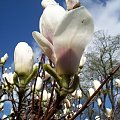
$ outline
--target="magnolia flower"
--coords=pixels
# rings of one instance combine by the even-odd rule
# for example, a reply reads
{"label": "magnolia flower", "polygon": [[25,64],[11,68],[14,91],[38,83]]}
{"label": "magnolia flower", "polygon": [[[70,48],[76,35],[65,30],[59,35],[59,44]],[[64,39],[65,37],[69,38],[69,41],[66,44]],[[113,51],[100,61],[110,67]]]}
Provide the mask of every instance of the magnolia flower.
{"label": "magnolia flower", "polygon": [[43,90],[43,99],[41,100],[46,101],[47,101],[48,96],[46,95],[48,94],[46,90]]}
{"label": "magnolia flower", "polygon": [[67,8],[68,10],[72,9],[76,6],[79,5],[80,7],[80,3],[79,0],[66,0]]}
{"label": "magnolia flower", "polygon": [[116,87],[120,87],[120,79],[115,79],[116,85]]}
{"label": "magnolia flower", "polygon": [[7,53],[2,57],[1,58],[0,62],[1,60],[1,64],[2,62],[4,64],[8,58],[8,54]]}
{"label": "magnolia flower", "polygon": [[98,98],[97,101],[99,108],[102,104],[102,102],[100,98]]}
{"label": "magnolia flower", "polygon": [[[37,77],[36,86],[35,85],[35,90],[38,91],[41,89],[43,82],[43,80],[39,77]],[[32,86],[32,90],[34,90],[34,83]]]}
{"label": "magnolia flower", "polygon": [[106,108],[106,115],[107,117],[111,117],[112,113],[112,109],[108,108]]}
{"label": "magnolia flower", "polygon": [[95,116],[95,120],[100,120],[100,116]]}
{"label": "magnolia flower", "polygon": [[34,64],[33,55],[33,51],[31,47],[26,43],[25,42],[22,42],[18,43],[15,49],[14,54],[14,64],[15,72],[20,76],[24,76],[22,77],[27,76],[32,72],[33,68],[33,62]]}
{"label": "magnolia flower", "polygon": [[77,90],[76,92],[76,90],[71,94],[74,98],[76,95]]}
{"label": "magnolia flower", "polygon": [[81,90],[77,90],[76,94],[77,98],[82,98],[82,91]]}
{"label": "magnolia flower", "polygon": [[80,61],[79,66],[81,69],[83,67],[86,61],[86,58],[84,54],[83,54]]}
{"label": "magnolia flower", "polygon": [[90,88],[89,91],[89,95],[92,96],[94,92],[95,92],[93,88]]}
{"label": "magnolia flower", "polygon": [[48,99],[50,99],[51,95],[51,93],[48,93],[47,96]]}
{"label": "magnolia flower", "polygon": [[94,80],[93,83],[95,90],[97,90],[101,84],[98,80]]}
{"label": "magnolia flower", "polygon": [[56,5],[57,3],[53,0],[42,0],[41,5],[45,8],[49,5]]}
{"label": "magnolia flower", "polygon": [[78,104],[76,107],[80,109],[81,107],[82,109],[82,104]]}
{"label": "magnolia flower", "polygon": [[42,15],[40,19],[40,27],[41,33],[34,31],[32,34],[37,43],[38,43],[43,51],[52,61],[55,65],[56,70],[59,75],[66,74],[73,74],[77,71],[81,57],[86,46],[89,43],[93,33],[93,21],[91,16],[84,6],[68,11],[65,11],[63,8],[58,5],[48,5],[44,10]]}

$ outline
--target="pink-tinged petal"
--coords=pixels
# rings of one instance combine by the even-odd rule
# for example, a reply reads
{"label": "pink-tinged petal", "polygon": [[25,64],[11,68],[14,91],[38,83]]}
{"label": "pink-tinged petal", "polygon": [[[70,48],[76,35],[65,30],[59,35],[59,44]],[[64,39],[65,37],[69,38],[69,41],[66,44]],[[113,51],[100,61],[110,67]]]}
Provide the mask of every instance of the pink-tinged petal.
{"label": "pink-tinged petal", "polygon": [[56,60],[56,57],[54,51],[53,45],[40,33],[36,31],[34,31],[33,33],[32,31],[32,35],[35,40],[39,45],[43,52],[47,55],[49,59],[51,59],[54,64],[55,64]]}
{"label": "pink-tinged petal", "polygon": [[52,41],[53,35],[55,31],[56,27],[61,20],[65,14],[66,13],[65,9],[56,3],[57,4],[49,5],[44,9],[43,14],[42,14],[39,22],[39,26],[41,34],[49,40],[49,42],[53,43]]}
{"label": "pink-tinged petal", "polygon": [[[57,71],[61,71],[60,74],[66,73],[70,72],[71,73],[75,73],[78,67],[80,60],[81,57],[86,46],[90,41],[92,37],[94,27],[92,18],[89,12],[82,6],[82,7],[77,8],[67,12],[67,13],[62,20],[58,26],[57,26],[54,37],[53,42],[54,47],[57,59],[56,68],[59,70]],[[64,62],[64,66],[62,65]],[[66,66],[65,64],[66,62]],[[65,70],[66,68],[66,72]],[[62,72],[63,70],[63,73]]]}

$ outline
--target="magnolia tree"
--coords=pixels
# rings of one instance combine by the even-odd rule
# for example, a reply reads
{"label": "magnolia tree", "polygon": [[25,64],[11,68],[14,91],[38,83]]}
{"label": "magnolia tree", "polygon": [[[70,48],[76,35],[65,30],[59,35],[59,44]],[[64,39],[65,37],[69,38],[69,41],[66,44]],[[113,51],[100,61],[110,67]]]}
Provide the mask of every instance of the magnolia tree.
{"label": "magnolia tree", "polygon": [[[79,0],[66,0],[67,10],[66,10],[53,0],[43,0],[41,3],[44,9],[42,14],[40,18],[39,24],[40,32],[35,31],[31,32],[33,37],[44,53],[41,55],[38,63],[34,63],[33,57],[34,55],[32,48],[25,42],[19,42],[15,48],[14,55],[14,73],[8,71],[3,68],[8,57],[7,53],[1,58],[0,63],[2,70],[1,84],[0,95],[1,98],[0,103],[0,108],[2,116],[2,119],[29,120],[57,120],[66,119],[73,120],[77,118],[84,120],[83,116],[82,116],[86,109],[91,103],[95,97],[100,91],[103,86],[112,76],[115,72],[119,69],[120,65],[108,75],[105,79],[101,85],[98,81],[94,81],[95,89],[91,88],[89,90],[89,95],[84,94],[84,92],[81,88],[79,83],[80,83],[79,77],[86,59],[84,55],[84,51],[87,45],[88,45],[92,38],[94,27],[92,17],[88,10],[83,6],[81,6]],[[4,102],[9,101],[12,105],[10,113],[7,115],[4,114]],[[106,109],[104,112],[107,118],[111,118],[112,110]],[[100,98],[98,98],[98,104],[99,106],[103,103]],[[95,119],[100,119],[99,114],[95,116]]]}

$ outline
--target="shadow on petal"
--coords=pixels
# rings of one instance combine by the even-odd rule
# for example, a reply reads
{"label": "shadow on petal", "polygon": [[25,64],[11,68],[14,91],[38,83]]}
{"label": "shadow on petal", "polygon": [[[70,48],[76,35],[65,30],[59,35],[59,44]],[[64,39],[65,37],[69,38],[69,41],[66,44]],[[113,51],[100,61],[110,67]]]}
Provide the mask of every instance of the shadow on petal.
{"label": "shadow on petal", "polygon": [[44,54],[48,56],[49,60],[50,58],[55,65],[56,61],[56,58],[53,45],[40,33],[36,31],[32,32],[32,35],[35,40],[38,44],[44,53]]}

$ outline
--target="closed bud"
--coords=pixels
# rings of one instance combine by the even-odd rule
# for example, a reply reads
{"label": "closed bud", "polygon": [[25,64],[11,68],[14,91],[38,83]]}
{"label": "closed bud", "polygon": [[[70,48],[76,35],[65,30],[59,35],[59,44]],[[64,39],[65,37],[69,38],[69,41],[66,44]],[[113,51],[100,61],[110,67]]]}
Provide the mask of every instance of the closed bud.
{"label": "closed bud", "polygon": [[107,117],[111,117],[112,113],[112,109],[108,108],[106,108],[106,115]]}
{"label": "closed bud", "polygon": [[89,95],[92,96],[94,92],[95,92],[93,88],[90,88],[89,91]]}
{"label": "closed bud", "polygon": [[99,108],[102,104],[102,102],[100,98],[98,98],[97,101]]}
{"label": "closed bud", "polygon": [[84,54],[83,54],[80,60],[79,67],[82,68],[83,68],[84,65],[86,61],[86,58]]}
{"label": "closed bud", "polygon": [[76,94],[77,98],[82,98],[82,91],[81,90],[77,90]]}
{"label": "closed bud", "polygon": [[[37,77],[36,86],[35,85],[35,90],[38,91],[41,89],[43,82],[43,80],[39,77]],[[32,91],[34,88],[34,83],[32,86]]]}
{"label": "closed bud", "polygon": [[15,49],[14,54],[14,65],[15,71],[18,75],[20,77],[26,77],[27,76],[32,72],[33,68],[33,62],[34,64],[33,55],[33,51],[31,47],[26,43],[25,42],[21,42],[19,43],[18,43]]}
{"label": "closed bud", "polygon": [[1,56],[1,60],[0,60],[2,64],[4,64],[8,58],[8,54],[6,53],[2,58]]}
{"label": "closed bud", "polygon": [[98,80],[94,80],[93,83],[95,90],[97,90],[101,84]]}
{"label": "closed bud", "polygon": [[58,4],[53,0],[42,0],[41,4],[43,8],[45,8],[49,5],[51,5]]}
{"label": "closed bud", "polygon": [[100,116],[95,116],[95,120],[100,120]]}
{"label": "closed bud", "polygon": [[43,99],[41,99],[45,102],[46,102],[48,97],[47,94],[48,94],[46,90],[43,90]]}
{"label": "closed bud", "polygon": [[116,85],[116,87],[120,87],[120,79],[115,79]]}

